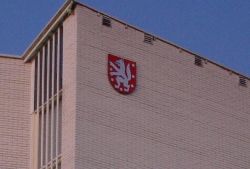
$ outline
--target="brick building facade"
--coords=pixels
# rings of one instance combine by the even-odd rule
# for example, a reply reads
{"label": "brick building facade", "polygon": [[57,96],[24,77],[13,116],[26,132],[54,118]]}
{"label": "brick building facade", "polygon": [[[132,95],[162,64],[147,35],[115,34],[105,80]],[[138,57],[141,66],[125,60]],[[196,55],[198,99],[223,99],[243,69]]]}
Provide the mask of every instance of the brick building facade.
{"label": "brick building facade", "polygon": [[[77,2],[68,0],[62,7],[55,16],[26,51],[21,58],[6,56],[0,57],[0,106],[0,169],[7,169],[99,169],[204,169],[248,169],[250,165],[250,97],[249,78],[234,71],[217,64],[187,50],[106,15]],[[128,95],[121,94],[114,90],[109,82],[107,72],[107,57],[111,54],[137,62],[137,83],[136,90]]]}

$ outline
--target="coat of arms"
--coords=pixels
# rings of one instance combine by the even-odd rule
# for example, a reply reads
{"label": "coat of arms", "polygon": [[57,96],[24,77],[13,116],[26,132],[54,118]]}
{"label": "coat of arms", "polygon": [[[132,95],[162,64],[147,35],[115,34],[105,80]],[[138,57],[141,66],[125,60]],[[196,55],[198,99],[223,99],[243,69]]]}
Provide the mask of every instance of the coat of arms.
{"label": "coat of arms", "polygon": [[124,94],[128,94],[132,93],[135,89],[136,85],[136,63],[132,61],[125,59],[109,54],[108,57],[108,77],[110,82],[114,89],[120,93]]}

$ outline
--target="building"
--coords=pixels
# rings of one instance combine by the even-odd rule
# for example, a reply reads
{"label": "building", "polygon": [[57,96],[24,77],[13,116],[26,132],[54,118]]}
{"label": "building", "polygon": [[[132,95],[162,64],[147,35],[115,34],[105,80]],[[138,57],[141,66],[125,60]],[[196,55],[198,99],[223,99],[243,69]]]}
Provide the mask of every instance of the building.
{"label": "building", "polygon": [[[6,56],[0,56],[0,169],[7,169],[118,169],[198,169],[250,169],[250,97],[249,78],[234,71],[217,64],[189,51],[97,11],[77,2],[69,0],[62,7],[26,51],[21,58]],[[119,75],[112,75],[117,64],[108,62],[108,56],[113,57],[125,65],[125,78],[115,80]],[[120,81],[123,88],[117,87],[118,93],[115,89]],[[125,82],[129,83],[128,89]],[[131,82],[134,77],[133,85]]]}

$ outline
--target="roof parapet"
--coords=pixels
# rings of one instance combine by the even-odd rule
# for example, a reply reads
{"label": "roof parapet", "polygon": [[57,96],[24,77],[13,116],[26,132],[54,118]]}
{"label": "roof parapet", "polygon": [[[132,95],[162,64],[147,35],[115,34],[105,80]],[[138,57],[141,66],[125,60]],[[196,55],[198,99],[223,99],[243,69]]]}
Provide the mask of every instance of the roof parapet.
{"label": "roof parapet", "polygon": [[28,62],[32,59],[39,48],[46,40],[49,36],[48,36],[66,17],[71,13],[74,8],[75,5],[79,5],[89,9],[101,15],[104,15],[120,23],[126,25],[124,26],[129,27],[143,33],[151,35],[155,38],[176,48],[198,57],[205,61],[215,65],[231,73],[233,73],[239,76],[245,77],[246,79],[250,80],[250,77],[248,77],[223,65],[219,64],[200,55],[188,49],[181,47],[170,41],[159,37],[154,35],[151,33],[146,32],[141,29],[140,29],[135,26],[128,24],[121,20],[106,14],[84,4],[83,4],[76,0],[67,0],[64,4],[58,11],[55,16],[51,19],[42,31],[35,39],[28,48],[22,55],[22,59],[24,59],[24,62]]}
{"label": "roof parapet", "polygon": [[125,22],[121,20],[97,10],[92,7],[86,5],[76,0],[75,1],[75,3],[78,5],[82,6],[91,10],[99,15],[103,15],[108,17],[112,19],[113,20],[125,25],[126,29],[127,28],[129,27],[136,30],[145,34],[151,35],[153,38],[168,44],[182,51],[189,53],[190,54],[195,56],[193,57],[198,57],[206,62],[206,65],[208,62],[217,66],[223,69],[236,75],[244,77],[249,80],[250,80],[250,77],[247,77],[247,76],[240,73],[225,66],[221,64],[215,62],[206,58],[207,57],[202,56],[199,54],[190,50],[180,46],[170,41],[159,37],[151,33],[146,32],[139,28],[130,24],[128,24]]}
{"label": "roof parapet", "polygon": [[13,59],[18,59],[22,60],[22,58],[20,56],[7,54],[1,54],[0,52],[0,58],[4,58]]}

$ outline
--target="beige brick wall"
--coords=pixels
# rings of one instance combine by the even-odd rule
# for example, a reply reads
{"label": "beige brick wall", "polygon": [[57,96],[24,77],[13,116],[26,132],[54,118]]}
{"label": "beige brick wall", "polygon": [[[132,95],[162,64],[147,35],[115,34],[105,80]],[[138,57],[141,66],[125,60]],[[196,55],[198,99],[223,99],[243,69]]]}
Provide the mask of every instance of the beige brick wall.
{"label": "beige brick wall", "polygon": [[[112,29],[101,25],[101,18],[97,13],[78,5],[75,12],[63,22],[64,29],[63,100],[62,143],[62,169],[184,169],[188,168],[197,169],[250,169],[250,86],[246,88],[238,86],[238,76],[209,62],[201,68],[194,65],[194,56],[158,39],[151,45],[143,43],[143,33],[112,20]],[[32,156],[35,157],[36,152],[31,150],[32,143],[31,134],[35,135],[32,125],[31,96],[33,86],[31,84],[33,77],[31,63],[24,64],[23,60],[4,57],[0,57],[0,169],[25,169],[32,168]],[[107,54],[114,54],[135,61],[137,65],[137,89],[132,95],[122,95],[116,92],[109,83],[107,76]]]}
{"label": "beige brick wall", "polygon": [[28,169],[30,162],[30,145],[31,141],[30,137],[31,125],[30,102],[30,86],[31,82],[30,78],[31,70],[30,64],[24,64],[23,60],[10,58],[0,57],[0,122],[0,169]]}
{"label": "beige brick wall", "polygon": [[76,109],[76,54],[77,50],[76,48],[77,38],[76,30],[77,32],[76,25],[76,16],[71,14],[63,24],[64,29],[63,34],[64,38],[63,47],[64,58],[63,63],[63,101],[62,111],[63,115],[62,124],[62,169],[75,169],[75,143]]}
{"label": "beige brick wall", "polygon": [[[157,40],[151,45],[143,43],[143,33],[131,28],[125,29],[125,25],[112,21],[112,29],[101,25],[101,18],[94,12],[78,5],[76,9],[77,21],[77,78],[76,123],[76,156],[76,169],[185,169],[189,168],[196,169],[248,169],[250,165],[250,87],[246,88],[238,86],[238,77],[219,67],[209,62],[202,68],[194,65],[194,56],[161,41]],[[107,76],[107,57],[109,53],[127,58],[137,62],[137,88],[133,94],[124,96],[116,92],[109,83]]]}

